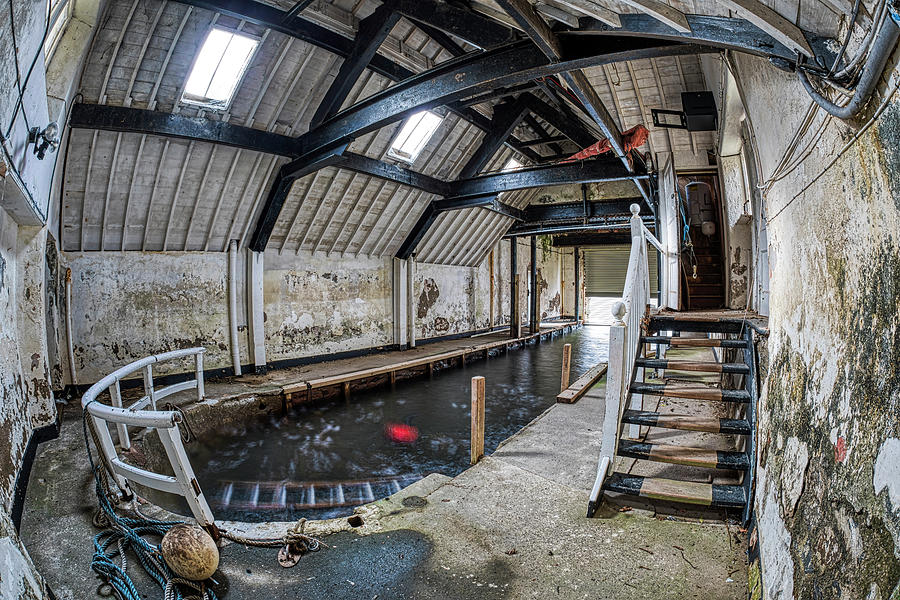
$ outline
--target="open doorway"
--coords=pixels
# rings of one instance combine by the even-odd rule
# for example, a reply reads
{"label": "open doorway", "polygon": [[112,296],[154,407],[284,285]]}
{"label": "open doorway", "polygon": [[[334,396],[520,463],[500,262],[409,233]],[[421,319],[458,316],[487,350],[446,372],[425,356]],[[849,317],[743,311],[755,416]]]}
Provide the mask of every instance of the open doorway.
{"label": "open doorway", "polygon": [[680,226],[682,234],[681,268],[682,296],[682,310],[702,310],[724,308],[726,300],[726,284],[723,248],[722,207],[718,176],[715,172],[678,173],[677,182],[680,205]]}

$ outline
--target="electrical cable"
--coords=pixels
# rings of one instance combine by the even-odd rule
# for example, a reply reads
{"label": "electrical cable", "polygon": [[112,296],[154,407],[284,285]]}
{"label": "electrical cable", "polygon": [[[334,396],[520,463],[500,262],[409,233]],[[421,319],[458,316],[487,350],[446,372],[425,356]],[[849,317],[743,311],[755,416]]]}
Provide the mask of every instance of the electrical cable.
{"label": "electrical cable", "polygon": [[[16,117],[21,109],[26,122],[26,127],[29,127],[27,116],[24,109],[24,90],[26,90],[38,58],[42,55],[43,48],[49,33],[50,23],[49,2],[48,4],[48,11],[43,34],[40,45],[32,60],[25,78],[19,89],[19,96],[8,127],[3,136],[8,139],[14,125]],[[13,0],[9,0],[10,10],[10,27],[13,34],[13,41],[16,58],[17,78],[19,75],[18,49],[16,44],[13,5]]]}
{"label": "electrical cable", "polygon": [[892,89],[886,94],[882,103],[870,119],[857,132],[838,152],[825,167],[806,184],[783,206],[771,217],[767,219],[767,224],[772,222],[776,218],[796,200],[832,167],[855,142],[870,128],[886,109],[889,105],[891,99],[900,87],[900,78],[898,78]]}

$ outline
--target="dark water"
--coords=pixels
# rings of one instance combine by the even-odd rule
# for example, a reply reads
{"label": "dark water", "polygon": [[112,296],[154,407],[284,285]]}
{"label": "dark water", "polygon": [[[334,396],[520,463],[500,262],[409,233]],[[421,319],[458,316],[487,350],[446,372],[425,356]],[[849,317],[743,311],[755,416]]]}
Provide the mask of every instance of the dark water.
{"label": "dark water", "polygon": [[[559,387],[563,343],[573,344],[572,380],[607,357],[608,327],[586,327],[548,341],[467,365],[436,372],[432,378],[400,382],[393,391],[389,387],[353,394],[349,403],[339,400],[328,404],[296,408],[287,418],[246,424],[245,428],[194,442],[187,447],[193,466],[217,518],[249,521],[331,517],[352,513],[352,507],[313,509],[301,505],[334,502],[336,490],[326,482],[375,481],[366,490],[352,483],[342,488],[344,502],[353,502],[352,496],[357,493],[360,502],[388,494],[434,471],[453,477],[469,466],[470,413],[469,402],[471,377],[479,375],[486,377],[485,450],[487,454],[554,403]],[[418,430],[418,439],[409,445],[388,440],[384,430],[388,423],[408,424]],[[229,506],[222,506],[228,482],[233,482]],[[317,483],[310,499],[309,482]],[[397,485],[389,481],[399,477]]]}

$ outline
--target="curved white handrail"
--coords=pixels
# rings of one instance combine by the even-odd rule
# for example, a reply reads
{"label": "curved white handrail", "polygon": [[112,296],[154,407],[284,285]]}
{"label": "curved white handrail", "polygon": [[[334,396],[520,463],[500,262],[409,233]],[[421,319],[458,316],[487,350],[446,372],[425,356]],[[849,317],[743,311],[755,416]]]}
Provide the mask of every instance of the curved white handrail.
{"label": "curved white handrail", "polygon": [[[177,411],[156,411],[158,400],[184,390],[197,389],[197,400],[202,402],[204,394],[203,358],[206,348],[196,347],[163,353],[143,358],[128,364],[107,375],[89,388],[82,398],[82,409],[89,415],[92,428],[96,435],[95,441],[105,466],[125,497],[132,496],[129,481],[185,497],[194,516],[201,525],[214,525],[213,516],[197,481],[183,446],[178,425],[182,418]],[[157,430],[175,476],[168,476],[146,470],[127,463],[120,457],[110,434],[109,423],[116,424],[120,449],[127,450],[131,447],[128,426]],[[177,359],[194,357],[195,378],[157,389],[154,387],[152,365]],[[129,407],[123,407],[119,381],[139,371],[143,373],[144,395]],[[105,390],[110,392],[111,405],[101,403],[97,397]]]}

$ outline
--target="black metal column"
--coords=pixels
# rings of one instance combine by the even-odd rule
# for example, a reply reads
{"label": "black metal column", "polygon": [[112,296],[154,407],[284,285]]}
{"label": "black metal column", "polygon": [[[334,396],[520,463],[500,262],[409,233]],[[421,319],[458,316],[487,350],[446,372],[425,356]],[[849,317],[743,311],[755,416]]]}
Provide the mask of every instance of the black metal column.
{"label": "black metal column", "polygon": [[537,256],[537,236],[531,236],[530,279],[530,320],[529,325],[531,333],[535,333],[539,330],[539,326],[537,322],[538,316],[537,270],[537,266],[536,262]]}
{"label": "black metal column", "polygon": [[574,249],[574,315],[576,322],[580,320],[580,300],[581,296],[580,291],[580,271],[579,248],[577,245]]}
{"label": "black metal column", "polygon": [[517,250],[517,242],[516,238],[510,238],[510,315],[511,337],[517,338],[519,334],[517,324],[519,323],[518,304],[518,289],[516,284],[518,271]]}

